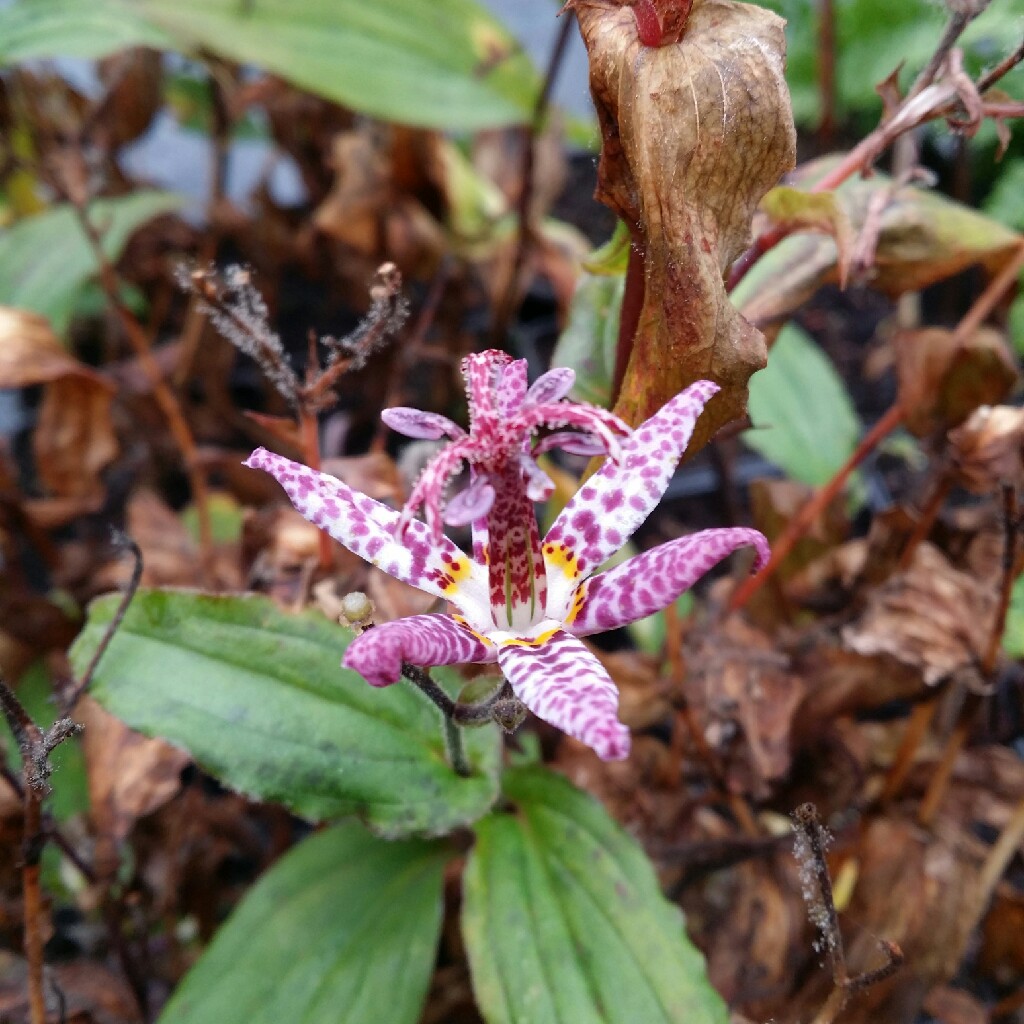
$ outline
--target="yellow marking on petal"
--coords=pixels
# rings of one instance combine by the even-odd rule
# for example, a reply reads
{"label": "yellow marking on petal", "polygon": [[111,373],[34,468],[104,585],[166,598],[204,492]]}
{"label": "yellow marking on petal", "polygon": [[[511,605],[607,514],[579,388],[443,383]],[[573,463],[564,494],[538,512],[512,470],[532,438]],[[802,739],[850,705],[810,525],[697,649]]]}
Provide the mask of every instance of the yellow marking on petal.
{"label": "yellow marking on petal", "polygon": [[586,603],[587,593],[586,595],[587,586],[583,583],[576,591],[573,598],[572,606],[565,620],[566,624],[573,623]]}
{"label": "yellow marking on petal", "polygon": [[576,553],[563,543],[558,545],[548,544],[544,546],[545,563],[547,567],[560,569],[566,577],[572,579],[579,575],[576,563]]}
{"label": "yellow marking on petal", "polygon": [[440,582],[441,589],[447,594],[451,591],[457,588],[458,584],[469,576],[471,571],[469,559],[457,559],[447,565],[444,576]]}
{"label": "yellow marking on petal", "polygon": [[517,638],[512,638],[501,641],[501,647],[518,646],[532,648],[543,646],[558,632],[557,628],[546,631],[533,639]]}
{"label": "yellow marking on petal", "polygon": [[489,647],[493,646],[493,642],[470,626],[465,618],[458,614],[453,613],[451,617],[461,626],[474,636],[477,639]]}

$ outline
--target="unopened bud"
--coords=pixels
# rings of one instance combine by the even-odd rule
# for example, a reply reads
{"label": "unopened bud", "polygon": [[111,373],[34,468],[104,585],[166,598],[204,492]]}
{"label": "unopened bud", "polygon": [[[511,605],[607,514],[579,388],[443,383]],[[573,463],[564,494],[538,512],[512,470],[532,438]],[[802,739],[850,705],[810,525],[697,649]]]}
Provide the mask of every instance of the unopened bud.
{"label": "unopened bud", "polygon": [[372,619],[375,611],[374,604],[366,594],[361,592],[351,592],[342,599],[341,620],[354,628],[365,628],[372,624]]}
{"label": "unopened bud", "polygon": [[498,698],[492,706],[491,712],[493,720],[498,723],[505,732],[509,734],[514,733],[526,718],[527,710],[526,706],[516,697]]}

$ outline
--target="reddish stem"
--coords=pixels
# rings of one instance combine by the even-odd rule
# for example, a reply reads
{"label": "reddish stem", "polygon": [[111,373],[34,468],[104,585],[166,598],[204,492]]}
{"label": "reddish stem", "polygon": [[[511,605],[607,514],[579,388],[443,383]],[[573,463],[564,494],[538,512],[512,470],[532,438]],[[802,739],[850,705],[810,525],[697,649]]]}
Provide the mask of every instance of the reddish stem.
{"label": "reddish stem", "polygon": [[662,43],[662,25],[657,11],[652,0],[637,0],[633,7],[640,42],[647,47],[660,47]]}
{"label": "reddish stem", "polygon": [[632,352],[645,298],[645,264],[643,247],[638,237],[634,235],[630,247],[621,310],[610,404],[613,409],[619,398]]}
{"label": "reddish stem", "polygon": [[852,473],[885,437],[903,421],[903,409],[897,401],[863,438],[857,448],[837,474],[823,487],[816,492],[789,522],[781,535],[773,545],[771,557],[766,565],[757,573],[740,584],[733,593],[729,603],[729,611],[735,611],[745,606],[750,599],[775,572],[815,520],[841,491]]}

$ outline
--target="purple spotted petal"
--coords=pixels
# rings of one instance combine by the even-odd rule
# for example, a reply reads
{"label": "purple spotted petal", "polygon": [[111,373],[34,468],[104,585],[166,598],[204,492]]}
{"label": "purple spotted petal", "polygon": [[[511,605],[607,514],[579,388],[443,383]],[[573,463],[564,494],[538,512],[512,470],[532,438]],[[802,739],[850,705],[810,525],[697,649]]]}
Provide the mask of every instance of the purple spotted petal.
{"label": "purple spotted petal", "polygon": [[660,545],[584,582],[579,588],[573,602],[568,629],[578,636],[614,629],[661,610],[670,604],[720,561],[742,546],[754,546],[757,555],[753,571],[759,570],[768,560],[770,552],[766,538],[758,531],[746,527],[707,530]]}
{"label": "purple spotted petal", "polygon": [[463,429],[446,417],[442,415],[407,407],[394,407],[382,410],[381,418],[386,425],[396,432],[412,438],[433,440],[448,437],[454,439],[464,436]]}
{"label": "purple spotted petal", "polygon": [[[470,354],[462,360],[461,368],[466,384],[469,407],[471,435],[481,430],[485,432],[492,430],[505,403],[497,394],[497,385],[503,370],[512,362],[511,356],[499,350],[488,350],[481,353]],[[525,389],[525,375],[521,386]]]}
{"label": "purple spotted petal", "polygon": [[525,405],[517,419],[524,429],[531,430],[543,427],[559,428],[573,427],[594,436],[602,442],[602,452],[607,452],[612,459],[617,461],[621,456],[621,436],[630,434],[628,426],[616,416],[606,410],[580,403],[557,402],[540,405]]}
{"label": "purple spotted petal", "polygon": [[488,483],[485,477],[480,476],[475,479],[465,488],[450,500],[444,510],[444,519],[446,523],[456,526],[465,525],[486,516],[494,502],[495,494],[494,488]]}
{"label": "purple spotted petal", "polygon": [[548,500],[554,491],[555,485],[548,475],[544,472],[530,456],[524,453],[519,456],[519,462],[526,480],[526,492],[529,499],[535,502],[543,502]]}
{"label": "purple spotted petal", "polygon": [[617,462],[608,460],[569,501],[545,537],[542,548],[548,572],[549,614],[556,618],[566,615],[578,581],[591,574],[627,541],[660,501],[705,404],[720,388],[711,381],[699,381],[680,393],[621,442],[622,455]]}
{"label": "purple spotted petal", "polygon": [[497,372],[497,391],[499,416],[506,421],[517,414],[527,394],[527,363],[525,359],[511,361],[506,365],[501,366]]}
{"label": "purple spotted petal", "polygon": [[561,629],[554,628],[541,635],[543,642],[511,640],[500,645],[497,654],[499,665],[519,699],[536,715],[591,747],[603,760],[618,760],[627,757],[630,749],[630,732],[618,719],[618,691],[598,659],[577,639]]}
{"label": "purple spotted petal", "polygon": [[589,434],[569,431],[557,431],[542,438],[533,446],[533,455],[538,456],[556,448],[560,448],[568,453],[588,457],[605,454],[606,450],[601,440]]}
{"label": "purple spotted petal", "polygon": [[542,404],[556,402],[566,397],[572,388],[575,381],[575,373],[571,368],[559,367],[550,370],[539,377],[530,387],[525,396],[525,402],[529,404]]}
{"label": "purple spotted petal", "polygon": [[496,648],[484,642],[448,615],[429,614],[408,617],[376,626],[364,632],[349,645],[342,660],[342,665],[359,673],[372,685],[380,687],[395,683],[400,677],[403,663],[424,667],[469,663],[493,662],[496,658]]}
{"label": "purple spotted petal", "polygon": [[376,565],[390,575],[419,589],[452,602],[473,625],[484,628],[491,622],[486,570],[476,565],[445,536],[435,539],[426,525],[418,521],[411,521],[400,541],[395,535],[401,514],[367,496],[354,491],[337,479],[260,448],[252,453],[245,465],[268,472],[278,480],[296,509],[306,518],[323,529],[352,552]]}

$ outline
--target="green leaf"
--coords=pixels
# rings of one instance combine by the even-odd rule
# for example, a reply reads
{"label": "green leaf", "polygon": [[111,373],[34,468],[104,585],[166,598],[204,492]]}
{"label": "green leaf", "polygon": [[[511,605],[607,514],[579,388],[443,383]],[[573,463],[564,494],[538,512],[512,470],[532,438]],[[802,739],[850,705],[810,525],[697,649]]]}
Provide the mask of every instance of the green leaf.
{"label": "green leaf", "polygon": [[1012,658],[1024,658],[1024,574],[1015,581],[1011,591],[1010,604],[1008,609],[1002,643],[1003,650]]}
{"label": "green leaf", "polygon": [[745,432],[743,438],[746,444],[783,469],[793,478],[813,486],[823,485],[840,469],[857,445],[861,431],[861,425],[844,384],[832,365],[811,338],[795,324],[787,324],[770,351],[767,368],[755,374],[750,381],[749,410],[755,429]]}
{"label": "green leaf", "polygon": [[[188,750],[202,766],[230,786],[260,799],[281,801],[308,819],[327,819],[355,813],[384,834],[443,833],[483,815],[496,797],[499,744],[495,725],[465,733],[465,747],[475,773],[469,779],[456,776],[446,760],[439,712],[419,693],[402,682],[384,690],[373,689],[357,674],[338,665],[352,634],[316,613],[290,616],[263,597],[209,596],[188,592],[140,590],[100,665],[90,692],[104,707],[144,734],[161,736]],[[77,671],[88,661],[119,599],[115,594],[92,603],[87,626],[70,651]],[[454,672],[435,671],[437,681],[452,683]]]}
{"label": "green leaf", "polygon": [[540,767],[513,769],[506,774],[505,792],[517,805],[516,813],[491,815],[475,824],[477,837],[464,878],[463,928],[477,1000],[489,1024],[722,1024],[729,1018],[725,1005],[706,978],[703,959],[686,937],[681,912],[662,897],[654,870],[640,847],[611,819],[596,800],[574,788],[567,780]]}
{"label": "green leaf", "polygon": [[632,242],[629,229],[623,220],[617,220],[612,237],[605,243],[596,249],[583,263],[584,269],[593,275],[623,275],[627,272],[630,249]]}
{"label": "green leaf", "polygon": [[221,928],[208,950],[185,978],[160,1017],[160,1024],[320,1024],[331,1021],[347,1024],[413,1024],[418,1020],[433,968],[441,922],[443,869],[450,852],[441,844],[415,841],[387,842],[374,837],[353,821],[309,837],[292,850],[261,879]]}
{"label": "green leaf", "polygon": [[528,121],[541,83],[535,68],[514,38],[476,0],[388,0],[387,4],[351,0],[118,0],[16,0],[12,7],[0,9],[0,66],[33,57],[68,55],[99,57],[125,46],[146,45],[195,53],[206,51],[236,62],[259,66],[308,91],[381,119],[433,127],[467,130]]}
{"label": "green leaf", "polygon": [[[0,233],[0,305],[29,309],[49,317],[59,334],[67,328],[81,288],[98,270],[96,257],[70,205],[59,205],[47,211],[21,220]],[[181,197],[164,191],[140,191],[122,198],[102,199],[91,204],[89,210],[91,222],[101,233],[103,250],[109,260],[116,261],[134,232],[153,217],[179,209],[184,201]]]}
{"label": "green leaf", "polygon": [[280,75],[293,84],[367,114],[404,123],[469,130],[528,120],[540,81],[530,61],[503,27],[474,0],[390,0],[385,4],[359,0],[138,0],[136,7],[190,49],[203,48],[240,63],[252,63]]}
{"label": "green leaf", "polygon": [[625,284],[625,275],[594,275],[584,272],[578,281],[571,305],[568,322],[557,342],[552,358],[552,365],[570,367],[577,373],[572,395],[574,399],[605,407],[610,404],[619,326],[619,318]]}
{"label": "green leaf", "polygon": [[26,60],[64,56],[98,59],[124,48],[135,46],[167,48],[173,45],[169,37],[138,14],[136,7],[113,0],[32,0],[17,0],[0,8],[0,68]]}

